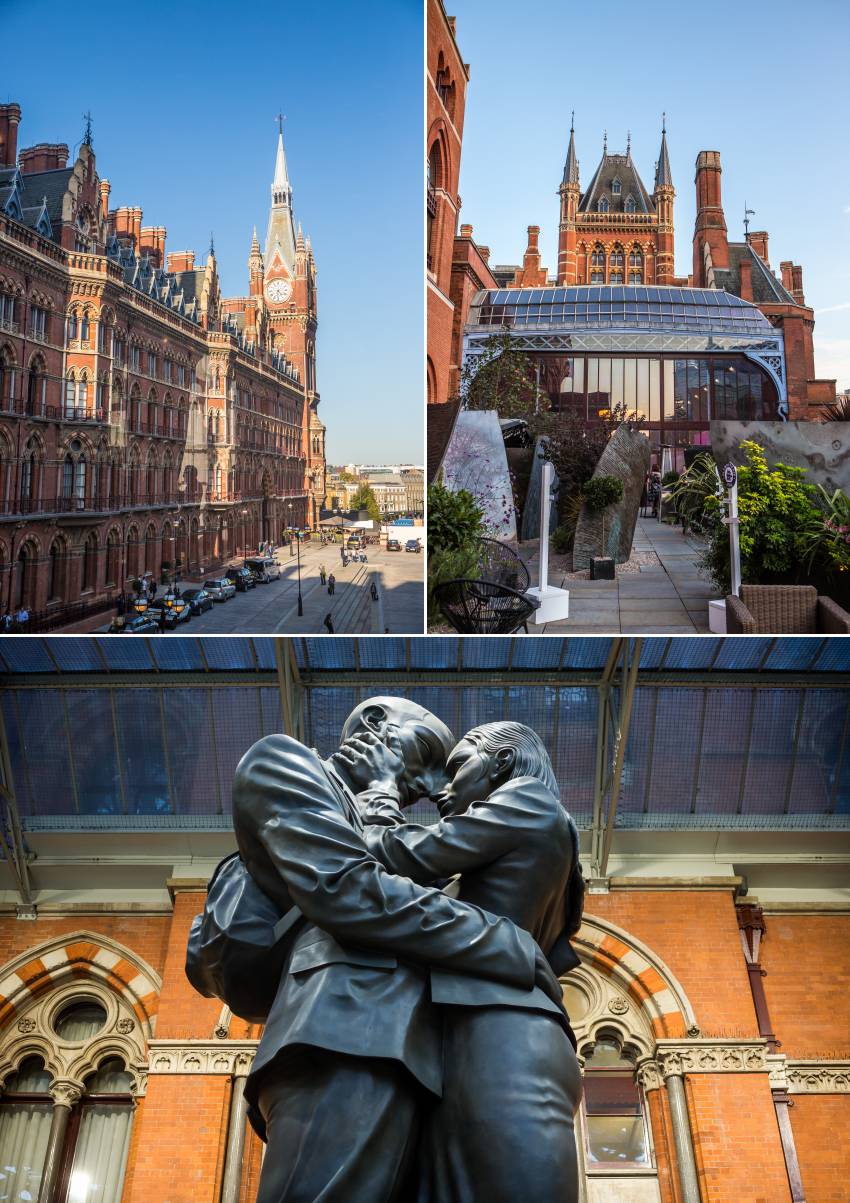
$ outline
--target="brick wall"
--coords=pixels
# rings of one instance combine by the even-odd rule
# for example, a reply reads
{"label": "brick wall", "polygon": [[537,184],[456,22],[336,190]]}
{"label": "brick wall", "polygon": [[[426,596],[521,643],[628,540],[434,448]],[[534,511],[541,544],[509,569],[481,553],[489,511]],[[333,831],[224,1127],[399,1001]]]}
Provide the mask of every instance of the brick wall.
{"label": "brick wall", "polygon": [[850,914],[819,915],[766,914],[766,932],[761,947],[761,964],[767,975],[763,980],[774,1032],[781,1043],[780,1051],[791,1058],[850,1057],[850,925]]}
{"label": "brick wall", "polygon": [[850,1146],[847,1135],[850,1130],[850,1095],[795,1095],[790,1113],[792,1126],[807,1203],[848,1203],[850,1199]]}

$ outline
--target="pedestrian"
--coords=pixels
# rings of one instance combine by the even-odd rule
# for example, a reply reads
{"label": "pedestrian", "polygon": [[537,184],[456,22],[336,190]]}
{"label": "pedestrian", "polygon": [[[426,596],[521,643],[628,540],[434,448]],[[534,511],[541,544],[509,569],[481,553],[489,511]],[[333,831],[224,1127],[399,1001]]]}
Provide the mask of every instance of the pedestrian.
{"label": "pedestrian", "polygon": [[155,579],[152,579],[150,586],[150,597],[152,601],[156,598],[157,590],[157,583]]}
{"label": "pedestrian", "polygon": [[346,568],[348,564],[348,560],[347,556],[343,553],[342,560],[342,568]]}
{"label": "pedestrian", "polygon": [[340,554],[343,561],[345,560],[345,553],[344,544],[340,549]]}
{"label": "pedestrian", "polygon": [[376,585],[373,579],[370,588],[370,592],[373,603],[378,600],[378,593]]}
{"label": "pedestrian", "polygon": [[326,628],[329,634],[334,634],[334,629],[333,624],[332,617],[330,612],[328,612],[323,620],[323,624]]}
{"label": "pedestrian", "polygon": [[29,621],[29,614],[24,604],[22,603],[20,608],[16,615],[16,621],[19,632],[24,632]]}
{"label": "pedestrian", "polygon": [[7,607],[4,613],[2,623],[2,628],[5,633],[8,633],[12,631],[14,622],[12,614],[9,611]]}
{"label": "pedestrian", "polygon": [[336,583],[334,574],[331,573],[328,578],[327,585],[327,590],[329,595],[335,595],[335,583]]}
{"label": "pedestrian", "polygon": [[118,596],[116,607],[116,613],[118,617],[123,617],[126,611],[126,600],[125,595],[122,591]]}
{"label": "pedestrian", "polygon": [[320,579],[322,586],[325,586],[327,579],[327,573],[324,564],[321,564],[319,570]]}

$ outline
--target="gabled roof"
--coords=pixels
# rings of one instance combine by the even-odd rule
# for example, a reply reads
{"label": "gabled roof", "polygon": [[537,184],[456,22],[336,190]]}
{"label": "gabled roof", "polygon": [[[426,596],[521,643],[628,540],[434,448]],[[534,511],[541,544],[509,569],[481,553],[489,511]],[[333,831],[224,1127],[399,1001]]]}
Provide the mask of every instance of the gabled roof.
{"label": "gabled roof", "polygon": [[[603,196],[607,199],[610,212],[625,212],[625,204],[627,197],[631,194],[635,202],[635,213],[655,213],[655,207],[638,173],[630,154],[609,154],[605,152],[587,190],[581,197],[578,208],[579,213],[598,212],[598,203]],[[622,189],[618,195],[611,191],[611,184],[618,178]]]}
{"label": "gabled roof", "polygon": [[72,168],[59,168],[48,171],[22,174],[20,187],[22,209],[41,207],[42,198],[46,198],[48,216],[54,230],[58,229],[62,220],[62,204],[73,170]]}
{"label": "gabled roof", "polygon": [[775,303],[797,305],[797,301],[778,279],[773,274],[749,243],[737,243],[729,242],[728,246],[729,260],[729,269],[714,268],[715,286],[740,297],[741,281],[740,265],[742,261],[749,260],[751,264],[751,279],[753,300],[756,304]]}

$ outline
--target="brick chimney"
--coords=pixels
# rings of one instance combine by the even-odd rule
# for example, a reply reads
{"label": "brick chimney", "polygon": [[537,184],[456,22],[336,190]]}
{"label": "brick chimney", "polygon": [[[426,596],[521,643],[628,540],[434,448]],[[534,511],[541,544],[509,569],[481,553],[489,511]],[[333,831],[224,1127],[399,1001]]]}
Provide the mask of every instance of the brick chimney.
{"label": "brick chimney", "polygon": [[802,266],[796,264],[792,266],[792,281],[793,285],[791,292],[798,304],[802,306],[805,302],[803,287],[803,271]]}
{"label": "brick chimney", "polygon": [[485,263],[489,264],[491,250],[489,246],[479,245],[478,249],[480,256]]}
{"label": "brick chimney", "polygon": [[728,269],[729,263],[727,230],[721,196],[721,175],[722,171],[719,151],[701,151],[697,157],[695,178],[697,210],[693,243],[693,272],[695,282],[701,287],[707,286],[703,246],[707,244],[711,253],[713,268]]}
{"label": "brick chimney", "polygon": [[20,169],[23,174],[37,173],[66,167],[69,151],[67,144],[53,144],[41,143],[29,148],[21,150],[19,155]]}
{"label": "brick chimney", "polygon": [[140,254],[146,254],[157,267],[163,267],[165,260],[165,241],[167,232],[165,227],[158,227],[150,226],[141,228],[140,235]]}
{"label": "brick chimney", "polygon": [[740,298],[753,302],[752,280],[751,275],[752,265],[749,259],[742,259],[740,263]]}
{"label": "brick chimney", "polygon": [[748,238],[749,244],[767,266],[769,266],[768,249],[769,236],[767,231],[754,231],[749,234]]}
{"label": "brick chimney", "polygon": [[0,104],[0,167],[15,167],[17,160],[17,150],[18,128],[21,118],[21,110],[18,103]]}
{"label": "brick chimney", "polygon": [[780,263],[781,279],[783,287],[791,293],[793,286],[792,270],[793,266],[792,261],[784,261]]}
{"label": "brick chimney", "polygon": [[167,272],[174,273],[194,270],[195,252],[191,250],[186,251],[170,252],[167,256]]}
{"label": "brick chimney", "polygon": [[118,238],[124,240],[132,240],[133,236],[133,215],[134,211],[132,208],[124,206],[109,213],[108,217],[111,227]]}
{"label": "brick chimney", "polygon": [[108,180],[105,179],[100,182],[99,189],[102,216],[104,221],[108,221],[109,217],[109,209],[108,205],[111,186]]}
{"label": "brick chimney", "polygon": [[138,255],[140,252],[142,213],[141,207],[136,207],[131,209],[132,217],[132,235],[135,249]]}
{"label": "brick chimney", "polygon": [[462,224],[460,227],[460,237],[472,239],[473,235],[473,226],[470,224]]}

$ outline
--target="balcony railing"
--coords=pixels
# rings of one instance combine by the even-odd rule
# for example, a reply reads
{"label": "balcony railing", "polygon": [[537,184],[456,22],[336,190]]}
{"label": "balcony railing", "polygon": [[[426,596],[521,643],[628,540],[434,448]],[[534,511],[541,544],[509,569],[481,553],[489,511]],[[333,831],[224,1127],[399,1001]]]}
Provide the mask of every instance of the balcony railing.
{"label": "balcony railing", "polygon": [[103,407],[43,405],[39,402],[10,398],[0,400],[0,413],[19,416],[38,417],[56,421],[106,423],[109,419],[107,410]]}
{"label": "balcony railing", "polygon": [[8,498],[0,502],[0,516],[23,516],[37,514],[66,514],[113,513],[123,509],[133,508],[144,509],[180,504],[193,501],[197,503],[200,498],[190,498],[182,492],[156,494],[153,498],[127,493],[95,498],[66,497]]}

